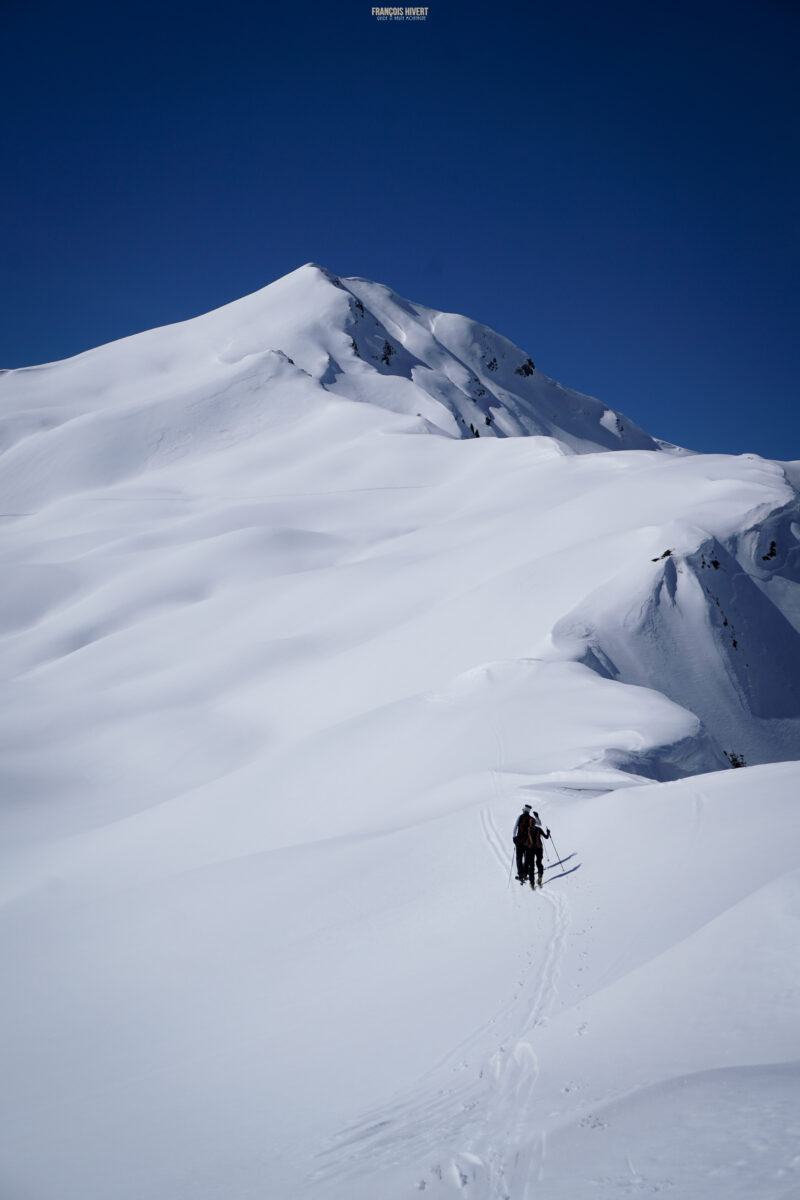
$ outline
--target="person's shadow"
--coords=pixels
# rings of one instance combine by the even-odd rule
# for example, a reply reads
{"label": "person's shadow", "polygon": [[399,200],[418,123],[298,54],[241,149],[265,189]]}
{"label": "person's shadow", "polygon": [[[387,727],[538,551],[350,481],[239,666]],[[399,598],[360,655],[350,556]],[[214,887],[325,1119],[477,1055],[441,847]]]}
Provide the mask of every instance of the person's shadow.
{"label": "person's shadow", "polygon": [[[576,856],[572,853],[557,861],[546,865],[546,871],[553,871],[557,868],[562,867]],[[581,864],[578,863],[555,874],[548,875],[548,880],[551,880],[563,877],[576,871],[580,868]]]}

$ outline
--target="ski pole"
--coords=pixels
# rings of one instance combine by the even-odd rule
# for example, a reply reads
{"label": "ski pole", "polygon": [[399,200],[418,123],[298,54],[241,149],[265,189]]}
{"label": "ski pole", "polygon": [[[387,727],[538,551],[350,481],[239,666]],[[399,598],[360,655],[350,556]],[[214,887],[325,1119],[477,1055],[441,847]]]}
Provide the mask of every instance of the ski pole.
{"label": "ski pole", "polygon": [[515,859],[516,851],[516,846],[512,852],[512,856],[510,864],[509,873],[507,884],[507,889],[510,885],[511,875]]}
{"label": "ski pole", "polygon": [[551,834],[550,839],[553,845],[553,849],[556,857],[556,863],[560,863],[562,861],[558,852]]}

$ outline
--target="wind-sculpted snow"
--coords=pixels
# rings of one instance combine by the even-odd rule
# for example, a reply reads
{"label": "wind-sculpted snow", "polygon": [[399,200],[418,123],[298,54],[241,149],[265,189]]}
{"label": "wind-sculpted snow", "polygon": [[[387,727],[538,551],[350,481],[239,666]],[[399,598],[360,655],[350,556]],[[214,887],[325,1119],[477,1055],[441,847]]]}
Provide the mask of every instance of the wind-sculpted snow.
{"label": "wind-sculpted snow", "polygon": [[[800,521],[797,464],[693,454],[662,445],[610,408],[548,380],[525,352],[476,322],[403,300],[382,286],[309,267],[219,311],[48,366],[0,375],[0,656],[2,781],[0,1196],[20,1200],[240,1200],[253,1196],[397,1200],[417,1194],[519,1200],[671,1190],[674,1195],[781,1200],[797,1191],[797,1084],[798,782],[800,727]],[[513,879],[510,833],[522,802],[534,803],[553,832],[545,889],[534,894]]]}
{"label": "wind-sculpted snow", "polygon": [[554,629],[555,642],[566,652],[571,643],[577,656],[611,679],[652,686],[695,713],[729,761],[754,763],[795,757],[800,743],[800,505],[796,497],[751,526],[741,504],[756,476],[771,471],[781,480],[784,474],[774,465],[756,462],[752,470],[724,480],[707,465],[716,506],[726,490],[730,516],[742,520],[742,531],[696,524],[664,530],[671,543],[637,582],[628,574],[626,600],[615,585],[592,594]]}

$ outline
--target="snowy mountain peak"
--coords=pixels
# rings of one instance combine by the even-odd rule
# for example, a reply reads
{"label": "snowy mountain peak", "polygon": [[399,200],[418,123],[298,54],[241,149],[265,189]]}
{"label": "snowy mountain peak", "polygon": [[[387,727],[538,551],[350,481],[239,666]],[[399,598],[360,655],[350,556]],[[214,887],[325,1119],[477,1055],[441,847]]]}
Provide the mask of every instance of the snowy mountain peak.
{"label": "snowy mountain peak", "polygon": [[[168,402],[160,413],[153,412],[153,424],[162,423],[166,440],[188,442],[195,425],[194,399],[200,391],[213,394],[220,411],[230,398],[228,432],[238,419],[235,398],[247,389],[260,392],[260,403],[279,412],[287,389],[318,405],[331,398],[358,402],[404,417],[406,430],[457,438],[543,435],[556,440],[562,453],[623,449],[662,449],[660,444],[625,417],[596,400],[567,389],[541,373],[528,353],[487,327],[465,317],[438,311],[404,299],[385,286],[361,278],[341,278],[310,262],[256,292],[192,320],[142,333],[48,366],[8,372],[0,383],[7,411],[0,436],[5,449],[20,438],[77,415],[106,422],[111,412]],[[173,405],[181,394],[189,405],[182,416]]]}
{"label": "snowy mountain peak", "polygon": [[[659,449],[663,446],[625,417],[596,400],[559,385],[538,370],[532,357],[495,331],[463,316],[442,312],[402,298],[385,285],[360,278],[339,278],[323,267],[310,262],[258,294],[272,302],[271,290],[302,316],[298,326],[314,325],[318,349],[322,345],[328,358],[321,371],[319,356],[311,356],[309,372],[333,393],[422,419],[425,429],[455,437],[543,435],[558,439],[566,449],[579,452],[603,449]],[[310,361],[302,339],[284,329],[283,335],[296,362]],[[347,296],[347,306],[325,289],[325,285]]]}

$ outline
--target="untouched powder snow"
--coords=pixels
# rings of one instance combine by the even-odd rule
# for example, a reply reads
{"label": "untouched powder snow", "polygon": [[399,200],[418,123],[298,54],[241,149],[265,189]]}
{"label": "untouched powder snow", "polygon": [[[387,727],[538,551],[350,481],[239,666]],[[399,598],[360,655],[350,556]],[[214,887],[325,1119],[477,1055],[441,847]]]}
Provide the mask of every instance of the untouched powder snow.
{"label": "untouched powder snow", "polygon": [[[192,321],[139,335],[59,363],[0,374],[0,678],[2,682],[0,988],[0,1196],[5,1200],[231,1200],[278,1197],[399,1200],[416,1195],[501,1200],[664,1193],[681,1198],[788,1200],[800,1190],[800,968],[795,950],[800,929],[800,469],[798,465],[686,452],[652,438],[623,416],[544,377],[527,354],[480,324],[403,300],[385,287],[308,265],[253,295]],[[511,832],[522,803],[533,803],[553,833],[543,891],[513,880]]]}

